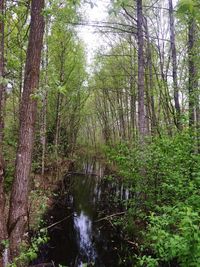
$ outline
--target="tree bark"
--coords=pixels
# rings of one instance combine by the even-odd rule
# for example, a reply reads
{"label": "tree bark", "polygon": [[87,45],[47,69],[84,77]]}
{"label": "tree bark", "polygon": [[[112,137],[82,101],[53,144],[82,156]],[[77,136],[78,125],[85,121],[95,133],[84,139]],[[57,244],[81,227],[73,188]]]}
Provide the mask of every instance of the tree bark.
{"label": "tree bark", "polygon": [[[48,98],[47,93],[47,91],[45,91],[43,96],[42,103],[42,118],[41,135],[42,152],[42,176],[44,176],[45,168],[45,164],[46,148],[46,139],[47,123],[47,96]],[[47,84],[46,82],[45,85]]]}
{"label": "tree bark", "polygon": [[195,103],[198,85],[197,72],[195,61],[195,51],[196,25],[195,20],[192,18],[191,17],[189,22],[188,41],[188,55],[189,61],[188,59],[189,79],[188,91],[189,95],[189,125],[190,129],[194,130],[195,124]]}
{"label": "tree bark", "polygon": [[[57,164],[58,164],[59,147],[60,139],[60,135],[61,117],[61,111],[63,99],[63,94],[62,96],[59,90],[57,94],[56,110],[56,114],[55,129],[55,139],[54,143],[55,147],[55,153]],[[61,44],[62,48],[61,50],[61,54],[59,55],[60,61],[60,81],[59,81],[61,86],[65,85],[64,84],[64,64],[65,54],[66,48],[62,41]]]}
{"label": "tree bark", "polygon": [[135,88],[134,77],[135,73],[134,66],[134,60],[135,48],[133,48],[132,39],[130,35],[130,117],[132,129],[132,140],[135,141],[135,129],[136,125],[135,121],[136,113],[135,115],[136,98]]}
{"label": "tree bark", "polygon": [[61,96],[60,92],[57,93],[56,108],[56,113],[55,130],[55,142],[54,140],[55,150],[56,159],[58,162],[58,155],[59,145],[60,129],[61,113]]}
{"label": "tree bark", "polygon": [[180,111],[179,94],[177,78],[177,57],[175,41],[175,33],[174,22],[174,18],[173,11],[174,13],[173,7],[172,0],[169,0],[169,9],[170,27],[170,35],[171,49],[172,57],[173,79],[174,95],[174,99],[176,114],[175,122],[177,127],[180,131],[181,128],[180,115]]}
{"label": "tree bark", "polygon": [[140,136],[140,139],[143,143],[144,139],[144,138],[147,134],[147,129],[145,111],[145,99],[144,72],[144,43],[143,24],[143,17],[142,0],[137,0],[137,27],[138,47],[138,128]]}
{"label": "tree bark", "polygon": [[153,80],[153,71],[152,56],[150,39],[149,34],[147,19],[144,19],[145,33],[147,45],[146,49],[147,61],[148,76],[149,76],[147,83],[148,85],[149,83],[149,94],[148,93],[148,87],[146,90],[147,93],[149,96],[149,107],[151,119],[151,132],[153,136],[156,132],[156,130],[158,131],[157,125],[157,121],[155,109],[154,92],[154,88],[155,86]]}
{"label": "tree bark", "polygon": [[6,219],[5,212],[5,202],[4,181],[4,168],[3,147],[3,138],[4,120],[4,116],[5,92],[5,84],[4,80],[5,72],[4,48],[4,0],[0,0],[0,17],[1,15],[0,22],[0,80],[1,78],[0,85],[0,215],[0,266],[5,266],[6,263],[4,257],[5,247],[2,242],[3,241],[7,239]]}
{"label": "tree bark", "polygon": [[33,97],[38,87],[39,81],[41,54],[44,30],[44,19],[42,13],[44,6],[44,0],[32,0],[31,5],[31,19],[29,39],[25,69],[24,85],[20,110],[20,128],[18,150],[17,149],[16,162],[15,175],[11,194],[8,226],[10,243],[10,256],[12,261],[19,253],[19,247],[23,237],[27,221],[27,212],[28,196],[30,173],[31,169],[34,134],[37,106],[37,101]]}
{"label": "tree bark", "polygon": [[48,38],[48,32],[49,34],[48,27],[49,27],[48,23],[48,19],[46,19],[45,36],[45,47],[43,65],[45,66],[43,66],[45,71],[44,76],[44,81],[43,85],[44,87],[44,91],[42,101],[42,116],[41,135],[42,153],[42,176],[44,176],[45,166],[46,147],[47,140],[46,136],[47,128],[47,108],[48,90],[47,91],[48,83],[48,73],[49,57]]}

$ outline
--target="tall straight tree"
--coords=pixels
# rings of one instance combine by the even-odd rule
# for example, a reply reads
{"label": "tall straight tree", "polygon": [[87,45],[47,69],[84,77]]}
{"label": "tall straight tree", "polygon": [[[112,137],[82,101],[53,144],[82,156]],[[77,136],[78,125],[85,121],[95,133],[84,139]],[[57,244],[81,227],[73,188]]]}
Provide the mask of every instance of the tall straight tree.
{"label": "tall straight tree", "polygon": [[3,256],[4,248],[1,244],[2,244],[2,240],[5,240],[7,236],[6,225],[6,221],[5,216],[1,216],[6,213],[5,212],[5,204],[4,183],[4,170],[3,149],[3,135],[4,121],[3,117],[4,107],[4,101],[5,89],[4,76],[5,72],[4,63],[5,62],[4,57],[4,0],[0,0],[0,214],[1,214],[0,218],[0,266],[3,265]]}
{"label": "tall straight tree", "polygon": [[34,137],[35,124],[37,108],[37,102],[34,96],[39,84],[39,79],[41,55],[43,40],[45,22],[42,13],[44,6],[44,0],[32,0],[31,5],[31,18],[29,39],[25,69],[24,84],[20,110],[20,126],[19,141],[16,159],[15,175],[11,194],[9,216],[8,226],[10,245],[10,256],[11,260],[18,255],[20,245],[24,232],[27,221],[27,215],[28,195],[32,156]]}
{"label": "tall straight tree", "polygon": [[170,39],[171,47],[172,59],[173,77],[174,96],[174,100],[176,113],[176,120],[175,122],[178,129],[182,128],[181,127],[180,122],[180,111],[179,94],[177,78],[177,56],[175,40],[175,36],[174,21],[174,16],[173,14],[174,12],[172,0],[169,0],[169,10],[170,28]]}
{"label": "tall straight tree", "polygon": [[138,48],[138,126],[141,139],[142,143],[144,139],[144,137],[147,133],[147,129],[145,111],[145,99],[144,72],[144,42],[143,23],[143,11],[142,0],[137,0],[137,28]]}
{"label": "tall straight tree", "polygon": [[198,84],[197,71],[195,56],[196,35],[196,28],[197,26],[194,18],[193,18],[191,14],[189,20],[188,39],[188,55],[189,59],[188,63],[189,75],[189,84],[188,88],[189,98],[189,125],[193,132],[195,125],[195,112],[197,93]]}

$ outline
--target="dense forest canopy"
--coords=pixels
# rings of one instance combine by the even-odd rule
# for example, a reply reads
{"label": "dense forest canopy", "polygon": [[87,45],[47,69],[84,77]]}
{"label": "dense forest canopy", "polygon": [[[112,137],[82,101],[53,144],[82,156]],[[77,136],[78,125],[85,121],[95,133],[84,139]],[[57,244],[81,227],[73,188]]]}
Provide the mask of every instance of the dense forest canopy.
{"label": "dense forest canopy", "polygon": [[[134,252],[128,256],[139,266],[181,266],[200,266],[200,260],[199,197],[200,161],[200,64],[200,0],[160,0],[156,1],[146,0],[111,0],[105,2],[107,13],[104,21],[91,21],[83,11],[87,9],[96,10],[99,1],[55,0],[0,0],[0,215],[0,266],[6,266],[9,262],[21,267],[20,247],[27,229],[27,215],[31,189],[34,183],[32,173],[39,173],[45,185],[45,173],[51,165],[61,168],[62,160],[75,160],[78,154],[101,155],[108,162],[115,165],[118,175],[123,178],[132,193],[126,213],[117,221],[127,239],[136,241],[132,243]],[[92,61],[88,62],[87,46],[78,31],[84,27],[98,33],[96,43],[100,43]]]}

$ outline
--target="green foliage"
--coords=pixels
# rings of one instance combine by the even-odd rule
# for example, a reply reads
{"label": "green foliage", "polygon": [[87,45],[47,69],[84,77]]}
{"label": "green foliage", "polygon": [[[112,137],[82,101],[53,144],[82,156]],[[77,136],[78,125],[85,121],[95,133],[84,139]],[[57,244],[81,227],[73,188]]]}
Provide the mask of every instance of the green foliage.
{"label": "green foliage", "polygon": [[21,247],[21,251],[19,256],[14,259],[13,263],[9,264],[9,267],[16,267],[18,266],[27,264],[37,258],[37,254],[41,245],[47,243],[48,241],[47,233],[46,231],[42,231],[39,235],[31,240],[31,245],[30,245],[27,250],[27,244],[22,244]]}
{"label": "green foliage", "polygon": [[138,265],[141,266],[155,267],[159,266],[158,261],[158,260],[153,258],[150,256],[145,255],[141,257],[138,257]]}
{"label": "green foliage", "polygon": [[[8,115],[8,116],[6,119],[6,124],[4,130],[4,151],[5,171],[5,180],[4,184],[6,192],[9,192],[11,188],[12,182],[14,177],[14,173],[15,165],[14,166],[16,153],[17,143],[17,139],[18,135],[17,130],[17,121],[13,122],[13,118]],[[10,112],[11,106],[10,108],[10,103],[7,103],[7,114],[11,113]]]}
{"label": "green foliage", "polygon": [[6,240],[2,240],[0,243],[0,247],[4,247],[2,248],[5,249],[9,247],[9,242],[6,238]]}
{"label": "green foliage", "polygon": [[[44,191],[39,189],[35,190],[31,190],[30,193],[29,197],[30,205],[32,208],[30,211],[31,215],[30,218],[29,227],[33,230],[37,230],[39,226],[41,226],[43,223],[43,216],[46,210],[48,205],[47,204],[49,198],[48,195],[48,191],[46,190],[45,194]],[[37,179],[34,180],[35,188],[39,188],[40,184],[41,181]],[[40,231],[43,233],[45,233],[45,229],[43,227]]]}
{"label": "green foliage", "polygon": [[114,0],[112,6],[112,8],[110,8],[109,13],[110,14],[115,13],[113,14],[117,15],[117,12],[118,14],[122,6],[124,6],[129,3],[129,0]]}
{"label": "green foliage", "polygon": [[200,4],[198,0],[180,0],[178,3],[178,7],[177,12],[179,16],[184,18],[186,19],[190,18],[194,18],[200,21],[200,17],[199,12]]}
{"label": "green foliage", "polygon": [[[200,262],[200,234],[199,227],[200,221],[199,214],[199,210],[192,206],[180,202],[176,207],[162,207],[162,214],[160,215],[151,214],[150,218],[150,223],[148,229],[148,233],[147,240],[149,241],[149,245],[158,258],[163,261],[169,262],[174,259],[177,259],[181,266],[185,267],[188,266],[199,266]],[[200,198],[196,204],[200,205]]]}
{"label": "green foliage", "polygon": [[[31,96],[33,100],[39,100],[39,107],[38,118],[43,116],[42,101],[47,93],[47,151],[52,160],[58,160],[58,154],[53,152],[57,149],[65,156],[74,151],[78,133],[81,129],[80,143],[95,146],[95,153],[99,142],[102,147],[102,140],[108,138],[108,145],[113,142],[115,146],[107,148],[106,153],[109,158],[110,162],[114,162],[120,175],[131,192],[131,198],[123,204],[128,208],[125,216],[118,219],[114,218],[113,225],[122,227],[126,235],[130,237],[137,236],[137,243],[140,239],[140,255],[137,259],[140,266],[157,266],[163,263],[174,261],[183,266],[200,266],[200,242],[199,225],[200,199],[199,195],[200,179],[200,160],[192,139],[187,132],[180,133],[172,137],[161,134],[162,138],[146,139],[146,147],[142,147],[138,144],[131,145],[137,134],[136,125],[128,126],[123,137],[120,127],[125,117],[124,129],[134,121],[128,121],[133,110],[137,125],[137,48],[134,32],[136,20],[131,21],[131,16],[135,17],[135,2],[128,0],[113,0],[110,12],[115,14],[117,19],[116,24],[111,16],[109,23],[113,21],[115,26],[121,27],[126,31],[131,31],[130,39],[115,38],[107,57],[102,57],[102,49],[96,57],[94,73],[89,82],[86,70],[86,58],[84,47],[72,25],[77,23],[80,18],[77,8],[80,4],[81,0],[52,0],[43,12],[47,23],[47,28],[42,66],[40,88]],[[17,3],[8,2],[5,21],[5,46],[6,78],[0,78],[0,84],[9,85],[6,97],[7,102],[5,116],[4,143],[4,155],[6,164],[5,179],[6,191],[10,190],[14,174],[14,165],[18,136],[19,103],[22,89],[30,18],[28,7],[24,1]],[[167,127],[171,127],[172,115],[171,108],[165,108],[173,105],[171,87],[171,81],[168,85],[159,77],[153,77],[153,85],[150,89],[148,79],[145,80],[146,92],[145,102],[150,101],[149,97],[153,97],[155,102],[155,112],[158,113],[157,120],[157,130],[165,132]],[[200,22],[199,7],[199,0],[179,0],[177,15],[184,19],[188,26],[188,20],[194,17],[196,24]],[[42,236],[33,240],[30,248],[26,251],[27,246],[22,247],[22,252],[12,266],[16,266],[20,262],[27,262],[36,257],[40,245],[48,240]],[[41,167],[41,148],[40,118],[38,121],[34,156],[33,171]],[[155,74],[160,73],[160,52],[165,53],[166,49],[157,48],[156,42],[151,40],[150,44],[152,52],[152,65],[155,69]],[[45,196],[38,201],[38,214],[36,218],[36,225],[40,221],[41,215],[46,208]],[[182,40],[176,41],[178,54],[185,50],[185,35],[179,34],[175,35]],[[130,15],[128,20],[121,17],[121,10],[125,5]],[[148,11],[152,8],[145,8],[144,12],[147,17],[152,19],[153,25],[156,20]],[[55,133],[58,124],[59,145],[55,148]],[[181,86],[181,77],[179,87],[183,96],[187,98],[187,92]],[[183,126],[188,123],[188,114],[182,116]],[[156,22],[155,29],[149,28],[151,38],[156,32]],[[38,194],[35,190],[32,196],[33,201],[38,199]],[[96,2],[83,0],[93,8]],[[162,64],[165,71],[169,56]],[[179,59],[182,65],[184,62],[185,54]],[[150,76],[146,65],[145,76]],[[180,109],[187,109],[187,105],[183,104]],[[113,175],[106,178],[111,182]],[[4,246],[8,245],[7,241],[2,241]],[[169,61],[169,73],[172,65]],[[180,64],[178,73],[182,73]],[[120,143],[120,139],[129,140]],[[187,72],[187,68],[183,68],[183,72]],[[187,76],[183,83],[187,84]],[[113,199],[116,203],[121,200]],[[144,55],[148,56],[146,49]],[[134,104],[136,107],[131,110]]]}
{"label": "green foliage", "polygon": [[195,1],[193,0],[182,0],[180,1],[179,2],[179,12],[184,13],[190,12],[188,13],[192,14],[193,13],[195,8],[194,9],[195,3]]}
{"label": "green foliage", "polygon": [[[193,140],[187,132],[185,133],[180,133],[171,138],[167,137],[157,138],[146,144],[146,148],[138,146],[132,148],[125,143],[119,144],[116,148],[108,149],[109,159],[117,165],[122,176],[125,177],[132,189],[132,199],[129,200],[129,208],[124,220],[121,223],[129,235],[136,231],[134,224],[138,221],[147,221],[148,225],[140,238],[142,240],[141,244],[141,256],[138,261],[141,266],[158,266],[158,263],[176,261],[183,267],[200,265],[200,233],[199,229],[200,221],[200,198],[199,194],[200,178],[200,155],[193,150]],[[142,229],[136,229],[141,232]],[[145,251],[149,251],[147,255]]]}

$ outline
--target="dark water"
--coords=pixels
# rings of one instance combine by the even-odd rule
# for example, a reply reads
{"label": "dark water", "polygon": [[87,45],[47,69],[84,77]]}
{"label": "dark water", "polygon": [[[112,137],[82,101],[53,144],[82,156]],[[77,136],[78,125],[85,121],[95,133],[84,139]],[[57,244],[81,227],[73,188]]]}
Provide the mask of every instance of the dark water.
{"label": "dark water", "polygon": [[71,266],[76,267],[93,266],[102,267],[133,266],[126,258],[124,252],[125,245],[123,241],[119,230],[110,220],[102,219],[109,215],[123,211],[126,205],[120,206],[117,202],[111,206],[113,202],[113,198],[126,201],[129,197],[129,190],[122,185],[118,185],[103,178],[107,169],[97,162],[86,161],[83,166],[79,166],[77,171],[67,175],[60,185],[59,190],[54,193],[54,202],[51,208],[46,215],[46,223],[49,228],[49,235],[50,239],[48,243],[41,248],[39,257],[33,264],[46,263],[51,263],[55,266]]}

